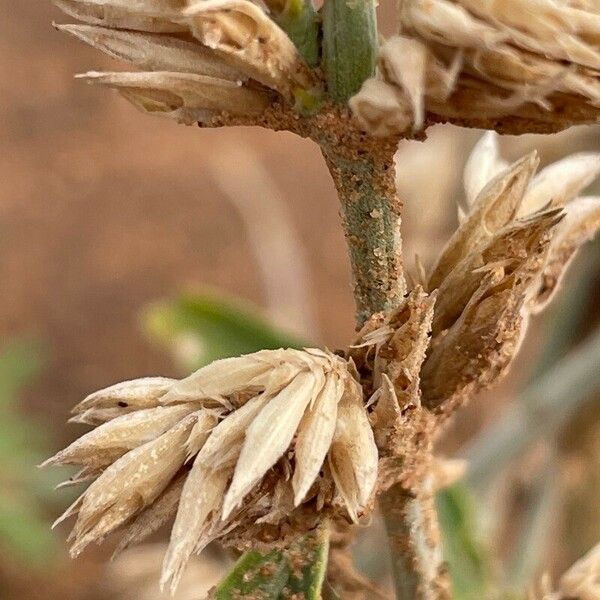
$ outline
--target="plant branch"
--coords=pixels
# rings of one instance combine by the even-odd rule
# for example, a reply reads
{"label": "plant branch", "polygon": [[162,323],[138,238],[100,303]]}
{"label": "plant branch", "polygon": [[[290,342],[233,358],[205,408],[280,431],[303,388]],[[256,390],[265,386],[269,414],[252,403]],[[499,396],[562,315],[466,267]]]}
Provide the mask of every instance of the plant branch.
{"label": "plant branch", "polygon": [[357,307],[357,322],[360,327],[373,313],[392,310],[401,302],[406,291],[401,255],[400,214],[402,205],[396,191],[394,160],[396,144],[383,141],[378,145],[364,150],[358,143],[354,146],[337,141],[322,142],[321,147],[338,192],[342,208],[342,215],[354,280],[354,291]]}
{"label": "plant branch", "polygon": [[[373,139],[353,129],[347,109],[339,107],[339,114],[334,110],[325,127],[319,127],[316,121],[309,135],[320,145],[338,193],[353,276],[358,328],[375,313],[392,311],[401,305],[407,290],[403,268],[400,226],[402,205],[396,189],[394,156],[397,149],[397,139]],[[397,600],[439,600],[448,596],[437,526],[437,519],[430,477],[425,473],[413,473],[410,484],[397,478],[392,486],[381,494],[380,501],[390,543]],[[375,0],[326,0],[323,10],[323,52],[322,61],[329,97],[336,103],[344,105],[375,72],[378,45]],[[431,445],[425,442],[426,449],[424,460],[429,464]],[[430,432],[423,429],[421,437],[430,443]]]}
{"label": "plant branch", "polygon": [[[357,321],[359,326],[374,313],[391,311],[402,303],[406,291],[401,252],[400,217],[402,205],[396,190],[394,156],[397,144],[391,141],[378,140],[374,142],[354,137],[351,144],[344,138],[344,143],[320,140],[322,149],[336,186],[341,201],[343,222],[354,276],[354,293],[357,306]],[[443,564],[433,493],[427,469],[414,473],[411,482],[397,483],[380,495],[380,505],[385,521],[391,549],[395,589],[398,600],[438,600],[449,597],[446,574]],[[430,457],[430,444],[424,444],[426,451],[421,457],[427,465]],[[422,431],[422,436],[430,436],[429,431]],[[415,453],[422,452],[414,448]]]}
{"label": "plant branch", "polygon": [[449,593],[440,542],[434,498],[430,478],[426,477],[415,493],[405,489],[401,484],[397,484],[382,494],[380,498],[380,505],[384,518],[391,548],[392,566],[397,600],[438,600],[442,598],[449,598]]}

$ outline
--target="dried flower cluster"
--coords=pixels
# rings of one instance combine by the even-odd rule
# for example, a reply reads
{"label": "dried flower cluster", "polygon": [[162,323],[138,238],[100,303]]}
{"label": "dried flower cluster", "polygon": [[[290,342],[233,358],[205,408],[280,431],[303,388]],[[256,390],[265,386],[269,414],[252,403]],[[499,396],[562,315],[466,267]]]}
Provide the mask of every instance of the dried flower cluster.
{"label": "dried flower cluster", "polygon": [[120,526],[127,524],[121,549],[149,535],[177,511],[161,582],[175,586],[189,557],[215,539],[240,536],[255,543],[262,540],[256,531],[264,528],[265,541],[276,541],[285,536],[286,528],[310,528],[320,516],[346,513],[353,521],[369,506],[376,484],[378,454],[360,386],[344,359],[318,349],[265,351],[215,362],[180,381],[154,377],[118,384],[89,396],[75,408],[76,420],[100,425],[44,464],[79,464],[83,469],[72,481],[95,480],[58,521],[79,512],[72,536],[72,555],[78,555],[89,543],[100,540]]}
{"label": "dried flower cluster", "polygon": [[[537,172],[538,160],[534,152],[509,165],[499,155],[496,134],[486,134],[476,146],[463,174],[467,201],[459,208],[460,226],[448,242],[429,276],[424,276],[393,312],[372,314],[344,358],[322,350],[276,350],[217,361],[182,380],[148,378],[118,384],[89,396],[75,408],[75,421],[97,426],[46,463],[78,465],[82,468],[67,484],[94,481],[60,520],[79,513],[73,532],[73,556],[123,525],[127,526],[120,549],[141,540],[177,513],[161,582],[175,586],[189,557],[217,538],[245,549],[258,543],[282,543],[329,516],[345,516],[354,521],[370,510],[374,492],[384,492],[399,483],[412,494],[426,474],[432,476],[432,433],[439,423],[430,409],[446,415],[477,391],[495,382],[517,354],[530,315],[547,305],[576,250],[600,228],[600,198],[578,196],[600,173],[600,154],[578,153]],[[432,481],[431,489],[453,475],[448,473]]]}
{"label": "dried flower cluster", "polygon": [[578,122],[597,122],[600,118],[600,14],[596,3],[578,3],[549,0],[400,0],[400,33],[383,44],[380,53],[379,76],[366,81],[362,89],[351,101],[354,114],[363,128],[376,136],[397,135],[420,129],[429,121],[451,121],[480,127],[515,131],[554,131]]}
{"label": "dried flower cluster", "polygon": [[166,116],[186,124],[209,121],[213,117],[224,112],[236,116],[260,114],[275,101],[293,101],[295,92],[313,87],[314,83],[311,73],[291,40],[270,18],[266,4],[247,0],[135,0],[55,0],[56,5],[68,15],[81,21],[84,25],[57,25],[59,29],[69,33],[112,57],[134,65],[140,71],[130,72],[90,72],[80,76],[90,82],[116,89],[143,112]]}
{"label": "dried flower cluster", "polygon": [[446,245],[427,281],[427,289],[438,291],[432,327],[432,344],[421,374],[424,400],[427,406],[450,408],[497,379],[515,356],[525,331],[529,315],[538,311],[548,303],[575,253],[600,227],[600,198],[578,196],[600,173],[600,155],[592,153],[576,154],[543,169],[536,175],[538,160],[535,152],[508,166],[499,156],[496,135],[488,132],[476,146],[465,169],[466,207],[459,209],[461,225]]}

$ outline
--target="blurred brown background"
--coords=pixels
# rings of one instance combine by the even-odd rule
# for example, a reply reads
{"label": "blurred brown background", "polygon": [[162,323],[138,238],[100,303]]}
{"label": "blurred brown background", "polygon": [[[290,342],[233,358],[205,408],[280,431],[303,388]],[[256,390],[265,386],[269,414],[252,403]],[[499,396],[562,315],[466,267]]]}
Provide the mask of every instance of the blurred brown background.
{"label": "blurred brown background", "polygon": [[[4,342],[25,336],[38,340],[45,346],[43,370],[23,396],[19,411],[49,434],[49,452],[70,440],[82,429],[65,425],[69,408],[89,392],[120,380],[151,374],[177,375],[177,367],[164,350],[149,342],[140,325],[140,310],[153,301],[176,295],[181,290],[207,286],[254,302],[280,324],[332,348],[347,344],[353,333],[353,307],[349,271],[333,186],[315,144],[290,135],[254,129],[202,130],[144,116],[116,95],[74,80],[72,75],[88,70],[117,68],[110,60],[55,31],[50,22],[64,18],[45,1],[0,2],[0,157],[0,282],[0,331]],[[406,143],[399,149],[399,185],[407,205],[404,227],[408,265],[416,252],[428,263],[456,224],[455,201],[460,192],[462,165],[479,132],[435,127],[426,143]],[[58,544],[59,562],[53,577],[28,571],[0,541],[0,598],[110,598],[116,592],[105,583],[104,558],[92,554],[73,565],[62,561],[64,545]],[[529,137],[502,141],[509,158],[537,146],[545,163],[577,148],[598,149],[598,129],[578,129],[549,140]],[[504,389],[509,390],[528,372],[524,363]],[[466,423],[492,418],[494,410],[474,418],[472,409]],[[282,251],[280,231],[293,244]],[[48,506],[48,523],[58,508]],[[142,596],[127,594],[119,596],[139,600]],[[530,352],[535,353],[536,339],[533,335]]]}

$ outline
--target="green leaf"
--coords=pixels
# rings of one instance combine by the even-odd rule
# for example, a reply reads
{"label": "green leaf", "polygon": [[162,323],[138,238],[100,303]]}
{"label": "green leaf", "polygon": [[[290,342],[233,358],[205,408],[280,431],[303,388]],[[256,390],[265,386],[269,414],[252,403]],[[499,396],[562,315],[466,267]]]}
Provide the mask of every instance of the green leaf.
{"label": "green leaf", "polygon": [[5,550],[9,549],[14,559],[35,568],[42,568],[48,566],[54,559],[58,545],[55,537],[35,500],[30,497],[26,490],[22,491],[20,495],[14,497],[5,490],[0,495],[0,546]]}
{"label": "green leaf", "polygon": [[265,555],[255,551],[247,552],[240,558],[228,576],[218,587],[214,595],[215,600],[234,600],[239,598],[254,597],[264,600],[278,599],[286,584],[290,574],[290,570],[286,560],[281,552],[275,550]]}
{"label": "green leaf", "polygon": [[284,553],[291,571],[288,581],[283,592],[289,592],[286,598],[293,594],[297,594],[305,600],[320,600],[323,585],[327,569],[329,546],[329,527],[325,524],[318,528],[316,532],[305,536],[288,549]]}
{"label": "green leaf", "polygon": [[300,348],[306,345],[293,336],[277,329],[271,325],[254,310],[237,302],[210,294],[190,294],[173,301],[167,301],[153,305],[145,312],[144,319],[145,327],[149,334],[172,351],[186,370],[193,370],[218,359],[249,353],[264,349],[274,349],[283,347]]}
{"label": "green leaf", "polygon": [[320,46],[319,42],[320,28],[319,17],[313,6],[312,0],[288,0],[283,11],[275,15],[274,19],[277,23],[287,34],[293,42],[310,67],[316,67],[319,63]]}
{"label": "green leaf", "polygon": [[489,589],[491,579],[488,554],[479,540],[476,532],[477,526],[477,518],[474,501],[467,487],[460,484],[456,484],[439,492],[437,496],[438,516],[442,533],[444,557],[448,565],[452,581],[455,600],[476,600],[484,596],[485,589]]}
{"label": "green leaf", "polygon": [[378,45],[377,20],[374,0],[326,0],[322,9],[323,25],[323,50],[322,63],[326,78],[329,94],[335,102],[345,103],[358,92],[364,81],[374,75],[377,61]]}
{"label": "green leaf", "polygon": [[39,344],[25,340],[15,340],[4,346],[0,359],[0,460],[2,467],[0,474],[0,549],[30,568],[49,567],[57,557],[56,540],[48,525],[47,519],[43,512],[41,499],[46,499],[52,488],[46,474],[40,472],[35,468],[46,454],[46,432],[38,427],[19,412],[17,402],[19,393],[24,386],[33,380],[40,370],[42,354]]}
{"label": "green leaf", "polygon": [[0,409],[5,408],[14,401],[15,396],[21,388],[28,383],[38,374],[41,364],[41,352],[39,344],[32,341],[22,340],[16,340],[6,344],[0,357]]}
{"label": "green leaf", "polygon": [[282,600],[292,597],[301,597],[305,600],[320,600],[327,567],[329,544],[329,532],[327,524],[323,524],[316,531],[306,535],[283,551],[274,550],[267,554],[254,551],[247,552],[238,561],[229,574],[213,593],[212,597],[216,600],[240,600],[244,598],[266,600]]}

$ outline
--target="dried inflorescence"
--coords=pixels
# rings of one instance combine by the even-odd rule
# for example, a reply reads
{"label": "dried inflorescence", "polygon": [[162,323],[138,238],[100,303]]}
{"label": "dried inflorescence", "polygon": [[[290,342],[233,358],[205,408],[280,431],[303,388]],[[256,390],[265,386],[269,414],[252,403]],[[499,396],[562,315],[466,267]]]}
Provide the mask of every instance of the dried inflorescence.
{"label": "dried inflorescence", "polygon": [[242,549],[262,544],[283,544],[328,517],[356,520],[371,509],[374,495],[399,487],[413,499],[426,480],[429,493],[447,477],[436,476],[431,462],[433,435],[441,420],[433,413],[448,414],[471,395],[496,381],[515,358],[530,315],[547,305],[576,250],[600,228],[600,199],[578,195],[600,172],[600,154],[578,153],[537,172],[538,160],[535,152],[509,165],[500,157],[495,134],[487,134],[476,146],[464,172],[466,200],[459,208],[460,226],[448,242],[429,276],[407,293],[393,312],[371,315],[344,357],[321,350],[273,350],[217,361],[182,380],[154,377],[118,384],[89,396],[75,408],[73,420],[97,426],[46,463],[76,465],[82,468],[67,484],[94,481],[59,521],[79,512],[72,535],[74,555],[123,525],[127,526],[120,549],[144,538],[177,513],[163,573],[163,584],[175,585],[190,555],[217,538]]}
{"label": "dried inflorescence", "polygon": [[78,555],[89,543],[100,540],[122,525],[128,524],[121,548],[143,539],[177,512],[163,574],[163,583],[175,586],[190,555],[203,549],[211,541],[218,538],[240,539],[253,530],[253,542],[261,542],[260,529],[268,541],[279,541],[288,530],[313,527],[318,519],[328,514],[346,515],[355,520],[369,507],[376,484],[378,454],[360,386],[345,360],[325,351],[312,349],[264,351],[238,358],[219,360],[180,381],[152,378],[123,383],[95,393],[74,409],[81,421],[103,423],[45,463],[79,465],[84,469],[73,480],[96,479],[60,520],[79,513],[72,535],[72,555]]}
{"label": "dried inflorescence", "polygon": [[549,302],[575,252],[600,228],[600,199],[577,196],[600,172],[600,155],[591,153],[577,154],[549,166],[536,175],[538,160],[534,152],[509,166],[499,156],[496,135],[490,132],[477,144],[465,170],[466,205],[459,209],[460,226],[444,248],[428,279],[428,289],[437,291],[438,296],[432,326],[433,336],[431,348],[421,374],[423,394],[426,405],[447,411],[480,389],[489,385],[503,373],[516,354],[525,331],[529,315],[539,311]]}
{"label": "dried inflorescence", "polygon": [[403,134],[420,129],[429,121],[451,121],[479,127],[515,132],[532,131],[554,131],[576,123],[597,122],[600,118],[600,16],[591,4],[576,5],[545,0],[401,0],[399,12],[400,32],[381,46],[379,76],[368,81],[350,103],[361,126],[374,135],[383,136]]}
{"label": "dried inflorescence", "polygon": [[295,93],[312,88],[315,84],[313,76],[293,43],[268,15],[267,5],[246,0],[141,0],[134,2],[119,0],[55,0],[57,5],[67,14],[81,21],[82,25],[57,25],[59,29],[71,34],[114,58],[128,62],[140,70],[133,72],[90,72],[80,76],[87,81],[114,88],[144,112],[166,116],[186,124],[209,121],[215,116],[224,113],[239,117],[260,114],[275,102],[293,102]]}

